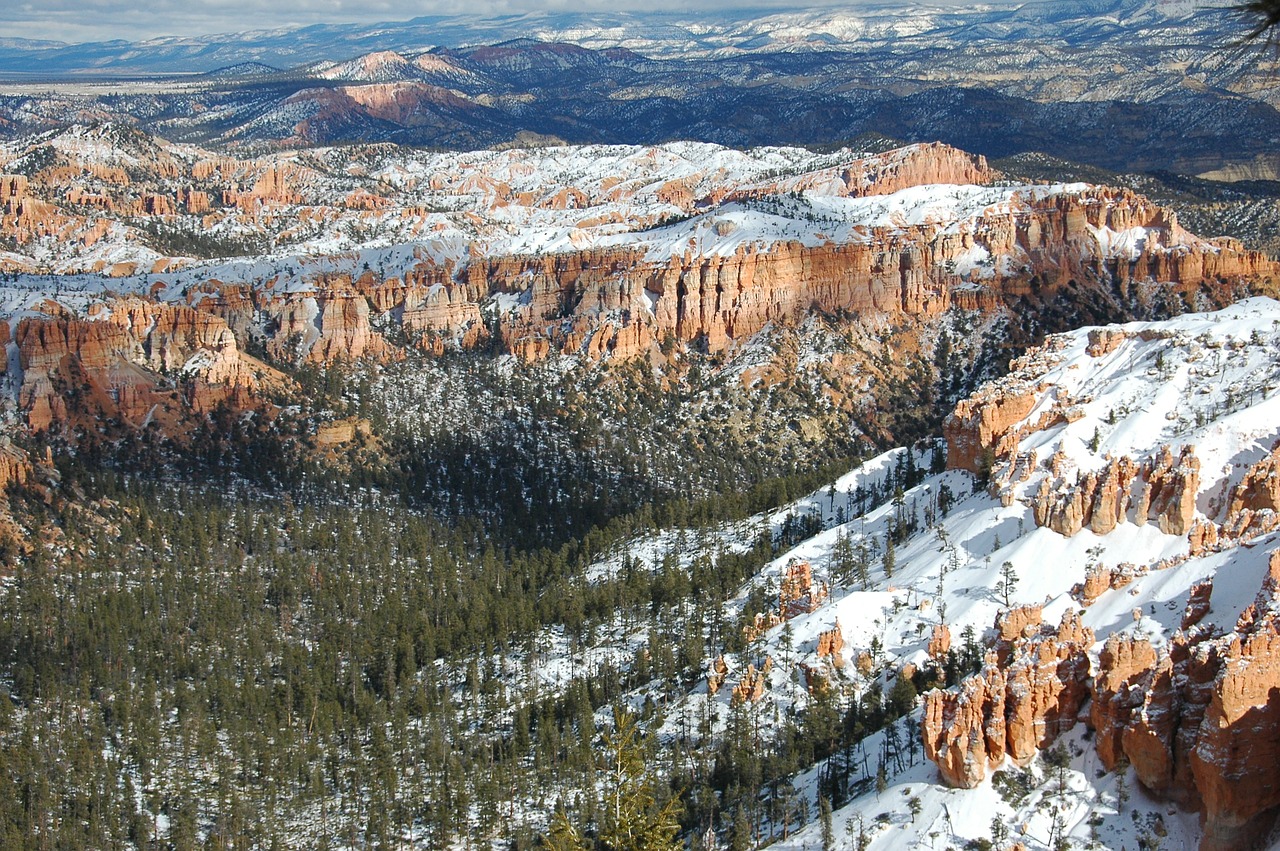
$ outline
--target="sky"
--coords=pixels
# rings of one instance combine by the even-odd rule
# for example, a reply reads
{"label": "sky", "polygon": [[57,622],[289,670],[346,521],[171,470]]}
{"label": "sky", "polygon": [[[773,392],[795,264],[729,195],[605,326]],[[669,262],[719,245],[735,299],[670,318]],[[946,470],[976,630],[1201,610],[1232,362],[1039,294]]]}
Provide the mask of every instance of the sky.
{"label": "sky", "polygon": [[401,21],[424,15],[473,15],[486,16],[537,11],[551,12],[640,10],[647,11],[705,12],[720,8],[768,8],[774,11],[797,7],[856,6],[867,0],[808,0],[801,4],[779,0],[552,0],[341,0],[295,0],[286,4],[264,0],[0,0],[0,40],[6,37],[78,43],[116,39],[135,41],[162,36],[195,36],[326,23],[375,23],[385,21]]}

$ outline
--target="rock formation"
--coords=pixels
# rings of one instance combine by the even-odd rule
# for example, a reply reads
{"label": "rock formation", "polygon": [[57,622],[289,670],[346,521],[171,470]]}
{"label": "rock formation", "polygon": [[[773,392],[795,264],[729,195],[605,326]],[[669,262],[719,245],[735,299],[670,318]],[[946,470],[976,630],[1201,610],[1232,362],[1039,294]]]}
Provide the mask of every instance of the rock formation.
{"label": "rock formation", "polygon": [[279,372],[240,351],[234,333],[219,317],[180,305],[164,305],[138,298],[120,299],[101,319],[83,319],[67,314],[45,318],[27,317],[19,323],[14,337],[24,378],[18,395],[30,427],[37,432],[59,427],[69,432],[77,427],[92,433],[119,427],[139,428],[153,421],[171,435],[181,432],[188,413],[206,413],[225,401],[244,406],[250,399],[243,393],[287,386],[289,382]]}
{"label": "rock formation", "polygon": [[997,449],[1014,427],[1028,416],[1037,402],[1036,387],[985,390],[959,402],[953,412],[944,423],[943,432],[947,445],[947,459],[949,468],[964,470],[981,475],[989,474],[994,463]]}
{"label": "rock formation", "polygon": [[1072,596],[1085,607],[1089,606],[1108,590],[1118,590],[1130,584],[1136,576],[1147,572],[1146,568],[1139,568],[1129,562],[1112,567],[1099,563],[1086,568],[1085,581],[1072,589]]}
{"label": "rock formation", "polygon": [[944,659],[951,648],[951,636],[950,629],[944,624],[935,624],[926,650],[929,656],[936,661]]}
{"label": "rock formation", "polygon": [[1155,460],[1144,467],[1142,475],[1144,485],[1137,499],[1135,510],[1135,523],[1142,525],[1154,519],[1164,534],[1185,535],[1190,531],[1195,512],[1195,496],[1198,491],[1200,465],[1192,446],[1184,446],[1176,459],[1170,447],[1165,445]]}
{"label": "rock formation", "polygon": [[947,784],[972,789],[1006,754],[1021,765],[1074,723],[1087,698],[1098,756],[1108,769],[1127,761],[1147,791],[1202,813],[1204,832],[1200,851],[1246,848],[1266,834],[1280,811],[1280,784],[1273,771],[1280,754],[1280,551],[1271,555],[1269,573],[1255,603],[1242,615],[1235,631],[1219,638],[1199,624],[1211,608],[1212,582],[1193,587],[1180,629],[1167,644],[1157,645],[1144,635],[1121,632],[1111,636],[1103,646],[1091,685],[1086,652],[1094,637],[1070,611],[1056,631],[1035,628],[1033,609],[1008,614],[996,626],[1008,647],[1006,663],[990,655],[986,668],[951,691],[933,691],[926,696],[923,731],[925,749]]}
{"label": "rock formation", "polygon": [[[538,181],[532,152],[475,153],[441,161],[424,178],[386,152],[338,152],[306,158],[288,153],[241,161],[197,151],[174,152],[165,143],[140,137],[131,141],[147,151],[132,172],[82,154],[104,143],[59,147],[55,166],[31,176],[0,177],[0,234],[20,246],[56,247],[58,269],[121,275],[179,267],[164,251],[197,247],[196,236],[283,242],[410,225],[423,242],[442,227],[461,251],[422,251],[392,269],[355,271],[350,258],[334,257],[331,271],[300,276],[302,284],[271,292],[271,281],[251,281],[258,334],[270,337],[274,356],[324,361],[395,356],[395,350],[371,326],[398,326],[412,342],[430,351],[479,345],[495,337],[505,351],[535,360],[560,351],[598,358],[649,354],[664,340],[684,341],[714,353],[725,350],[771,325],[796,323],[813,314],[929,318],[953,307],[989,311],[1028,294],[1035,278],[1037,298],[1050,298],[1063,287],[1154,280],[1185,288],[1275,274],[1275,264],[1236,245],[1199,240],[1183,231],[1171,213],[1128,191],[1094,187],[1074,194],[1054,194],[1029,187],[951,227],[893,219],[856,227],[839,239],[765,235],[703,249],[699,232],[732,239],[737,225],[707,209],[736,200],[749,203],[806,190],[834,197],[885,195],[928,184],[988,184],[995,176],[983,159],[943,145],[915,145],[779,179],[705,171],[654,182],[651,164],[638,155],[618,162],[621,169],[647,168],[597,181],[551,174]],[[517,250],[497,235],[532,210],[559,210],[569,235],[553,249]],[[1001,435],[1018,402],[1009,409],[984,412],[954,463],[972,470]],[[658,203],[671,204],[700,224],[686,245],[653,243],[644,228]],[[375,84],[315,97],[367,98],[367,110],[397,109],[435,87]],[[1135,257],[1117,255],[1097,240],[1098,229],[1146,228],[1161,235]],[[464,201],[466,230],[420,206],[423,188]],[[347,176],[339,187],[310,161],[317,157]],[[955,270],[977,250],[992,258],[983,269]],[[630,228],[628,239],[599,240],[593,228]],[[124,260],[90,248],[105,241],[127,248]],[[370,180],[366,156],[399,179]],[[248,328],[224,315],[244,346]],[[630,203],[634,216],[615,209]]]}
{"label": "rock formation", "polygon": [[817,581],[813,579],[811,566],[806,562],[798,562],[787,567],[779,589],[779,613],[786,619],[814,611],[826,601],[829,595],[829,589],[826,581]]}
{"label": "rock formation", "polygon": [[844,640],[838,619],[833,628],[818,635],[816,650],[816,654],[819,659],[829,658],[835,667],[842,667],[844,663],[842,652],[844,645]]}
{"label": "rock formation", "polygon": [[767,684],[767,678],[773,666],[772,657],[766,657],[763,667],[759,669],[752,663],[748,665],[739,682],[734,688],[731,695],[732,700],[738,702],[756,702],[762,698]]}
{"label": "rock formation", "polygon": [[1005,704],[1007,682],[1002,670],[996,664],[988,664],[980,674],[966,678],[955,691],[934,691],[926,694],[922,725],[925,755],[937,764],[944,782],[956,788],[975,788],[985,778],[987,771],[999,765],[1006,755]]}
{"label": "rock formation", "polygon": [[956,691],[933,691],[926,695],[922,732],[926,755],[937,763],[945,783],[971,789],[984,779],[987,770],[1001,762],[1006,755],[1022,766],[1027,764],[1039,750],[1072,726],[1088,695],[1089,649],[1093,642],[1093,632],[1081,624],[1077,612],[1066,611],[1057,630],[1040,624],[1038,608],[1027,607],[1003,617],[996,626],[1006,647],[1006,662],[991,654],[983,671],[965,680]]}
{"label": "rock formation", "polygon": [[1127,520],[1129,509],[1133,505],[1133,522],[1138,526],[1154,519],[1165,534],[1185,535],[1192,529],[1195,512],[1195,497],[1199,487],[1199,464],[1193,446],[1184,446],[1176,458],[1169,446],[1164,446],[1157,458],[1140,466],[1130,457],[1108,458],[1101,471],[1087,473],[1071,484],[1051,476],[1042,479],[1032,504],[1035,523],[1069,537],[1087,526],[1097,534],[1105,534]]}

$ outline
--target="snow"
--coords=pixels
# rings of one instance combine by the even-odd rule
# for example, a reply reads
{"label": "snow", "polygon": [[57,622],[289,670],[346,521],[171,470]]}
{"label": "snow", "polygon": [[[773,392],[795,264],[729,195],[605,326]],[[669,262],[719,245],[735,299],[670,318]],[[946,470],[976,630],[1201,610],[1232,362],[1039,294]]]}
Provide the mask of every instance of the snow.
{"label": "snow", "polygon": [[[321,275],[375,271],[384,277],[403,276],[419,265],[450,266],[459,276],[475,257],[565,253],[597,248],[633,248],[655,264],[690,255],[716,257],[788,243],[810,246],[864,243],[910,229],[930,235],[969,234],[971,246],[950,271],[958,281],[1014,271],[1027,262],[1020,248],[1007,255],[992,252],[984,237],[988,225],[1003,228],[1035,201],[1090,192],[1087,184],[972,186],[924,185],[880,196],[848,197],[853,188],[919,153],[919,145],[872,157],[846,148],[823,154],[786,146],[735,150],[708,143],[674,142],[658,145],[592,145],[444,153],[391,147],[355,155],[341,147],[277,153],[221,166],[219,178],[244,187],[254,186],[270,169],[286,168],[301,203],[271,204],[237,216],[223,210],[206,217],[178,216],[172,226],[199,230],[212,239],[265,242],[269,248],[256,257],[166,260],[127,222],[110,221],[106,235],[92,240],[39,237],[3,259],[17,269],[49,269],[59,277],[23,273],[0,288],[0,298],[10,314],[36,306],[53,290],[57,299],[70,289],[70,307],[78,307],[96,291],[145,292],[158,285],[173,300],[210,280],[272,282],[280,292],[304,292]],[[84,162],[125,167],[145,156],[188,164],[217,157],[198,148],[151,139],[109,125],[47,134],[41,140]],[[1097,230],[1100,256],[1128,256],[1153,235],[1128,236]],[[17,162],[33,144],[29,140],[0,144],[0,161]],[[386,199],[383,209],[348,209],[340,199],[363,195]],[[136,274],[109,278],[85,270],[131,268]],[[191,182],[185,176],[166,189],[176,192]],[[162,260],[170,265],[163,273],[149,272]]]}
{"label": "snow", "polygon": [[[668,530],[631,543],[625,553],[653,564],[669,553],[686,566],[694,554],[722,546],[741,549],[763,528],[777,534],[789,517],[820,517],[821,531],[780,553],[742,588],[733,604],[740,612],[752,587],[777,588],[789,564],[807,560],[818,581],[830,581],[831,553],[839,536],[872,548],[869,586],[833,581],[828,601],[769,630],[743,656],[730,655],[728,681],[715,696],[702,683],[670,704],[660,736],[678,737],[683,718],[713,717],[721,725],[729,715],[729,693],[749,661],[770,655],[775,661],[764,696],[752,711],[765,729],[780,715],[804,710],[810,699],[796,673],[800,664],[826,673],[842,689],[855,695],[876,684],[887,690],[897,668],[923,662],[932,629],[944,616],[956,645],[969,627],[979,639],[987,635],[1004,603],[997,589],[1003,562],[1013,563],[1017,577],[1011,604],[1043,604],[1045,622],[1056,623],[1066,610],[1082,608],[1071,592],[1090,564],[1133,565],[1131,583],[1104,593],[1083,612],[1083,623],[1095,631],[1094,661],[1108,637],[1117,634],[1143,635],[1159,646],[1178,630],[1194,584],[1213,578],[1210,612],[1201,623],[1227,634],[1260,591],[1279,532],[1196,557],[1189,556],[1186,536],[1163,534],[1155,522],[1138,525],[1132,515],[1106,536],[1084,530],[1068,538],[1036,525],[1026,499],[1047,472],[1042,465],[1005,506],[959,471],[930,475],[903,492],[900,507],[876,497],[858,517],[856,493],[882,486],[891,471],[904,469],[905,448],[874,458],[830,484],[780,509],[702,533]],[[1004,381],[1048,388],[1026,423],[1058,403],[1078,405],[1082,418],[1025,435],[1019,449],[1036,448],[1042,461],[1061,449],[1076,470],[1097,469],[1107,451],[1148,459],[1166,443],[1196,442],[1203,473],[1197,505],[1205,517],[1222,521],[1225,492],[1280,439],[1274,390],[1280,359],[1280,303],[1259,297],[1214,314],[1191,314],[1162,322],[1115,325],[1129,336],[1115,351],[1096,359],[1086,353],[1090,328],[1057,337]],[[1056,817],[1075,844],[1136,848],[1144,838],[1163,831],[1165,847],[1194,847],[1201,836],[1196,816],[1145,796],[1132,774],[1104,771],[1082,724],[1064,737],[1070,765],[1061,778],[1038,762],[1031,766],[1030,792],[1022,802],[1011,798],[990,775],[976,790],[960,791],[941,786],[935,767],[919,758],[892,776],[885,792],[866,791],[834,814],[837,847],[848,848],[859,823],[873,836],[872,848],[958,848],[971,839],[990,838],[993,818],[1010,827],[1010,838],[1035,851],[1048,848]],[[776,845],[796,849],[821,846],[817,803],[819,763],[792,779],[810,802],[811,822]],[[894,519],[916,517],[915,531],[896,547],[896,570],[886,577],[878,558]],[[816,656],[818,636],[839,622],[845,642],[840,668]],[[857,746],[875,768],[882,732]],[[591,569],[595,580],[617,571],[622,552]],[[937,507],[944,489],[955,499],[945,516]],[[876,652],[871,673],[860,672],[860,658]],[[917,468],[929,463],[927,447],[912,456]],[[1088,448],[1094,428],[1101,432],[1097,451]],[[907,804],[918,798],[920,813],[913,821]],[[1011,778],[1021,770],[1007,763],[998,769]],[[1227,405],[1229,391],[1242,401]]]}

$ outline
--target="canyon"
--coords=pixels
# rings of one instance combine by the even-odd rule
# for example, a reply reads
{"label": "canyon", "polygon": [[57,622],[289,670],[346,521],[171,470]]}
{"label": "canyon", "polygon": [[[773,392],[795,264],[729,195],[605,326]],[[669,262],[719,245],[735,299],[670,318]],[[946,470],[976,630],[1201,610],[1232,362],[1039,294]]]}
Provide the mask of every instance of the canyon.
{"label": "canyon", "polygon": [[[1280,512],[1275,470],[1280,447],[1258,406],[1272,397],[1274,366],[1259,347],[1259,334],[1133,323],[1054,339],[1014,363],[1011,373],[960,404],[944,427],[952,466],[985,476],[988,496],[1006,506],[1024,505],[1035,525],[1065,540],[1081,535],[1100,542],[1156,524],[1161,539],[1182,543],[1135,564],[1090,561],[1057,630],[1040,626],[1039,607],[1002,613],[995,624],[999,642],[982,669],[955,689],[926,695],[923,734],[925,749],[947,784],[973,789],[1007,758],[1019,766],[1078,724],[1088,725],[1103,770],[1132,771],[1147,793],[1201,814],[1203,851],[1257,846],[1270,831],[1280,804],[1271,780],[1272,744],[1280,730],[1274,697],[1279,687],[1275,615],[1280,562],[1272,537]],[[1205,560],[1219,563],[1178,598],[1183,611],[1168,631],[1152,630],[1141,606],[1133,609],[1131,626],[1098,638],[1078,621],[1121,625],[1123,601],[1135,582]],[[1116,402],[1146,380],[1170,395],[1204,399],[1203,383],[1232,374],[1242,358],[1265,365],[1242,384],[1228,381],[1212,414],[1194,401],[1133,426],[1145,414]],[[1254,596],[1230,565],[1244,560],[1265,568]],[[1189,439],[1199,426],[1217,417],[1217,443],[1199,447]],[[1119,621],[1094,620],[1091,611],[1108,605]]]}
{"label": "canyon", "polygon": [[[1010,185],[979,157],[939,144],[911,146],[881,154],[813,154],[790,148],[741,153],[700,145],[420,154],[390,148],[328,149],[248,160],[227,158],[111,126],[77,129],[3,148],[1,238],[8,240],[6,298],[20,379],[19,403],[34,431],[73,422],[56,377],[94,387],[93,418],[166,427],[181,408],[198,413],[224,402],[244,409],[288,388],[276,365],[397,360],[415,351],[431,354],[490,346],[532,362],[566,354],[594,360],[665,359],[674,344],[710,355],[736,352],[767,328],[799,326],[812,316],[842,317],[841,322],[935,324],[953,311],[998,315],[1014,302],[1046,305],[1084,288],[1124,311],[1156,310],[1168,300],[1222,305],[1249,287],[1265,290],[1276,277],[1276,263],[1230,239],[1202,239],[1181,228],[1175,214],[1129,191],[1083,185]],[[253,244],[276,247],[257,259],[202,259],[179,249],[234,251]],[[972,468],[978,450],[956,439],[951,455]],[[46,271],[57,271],[63,295],[48,299]],[[988,442],[993,424],[978,426],[977,445]],[[176,395],[175,372],[194,385]]]}

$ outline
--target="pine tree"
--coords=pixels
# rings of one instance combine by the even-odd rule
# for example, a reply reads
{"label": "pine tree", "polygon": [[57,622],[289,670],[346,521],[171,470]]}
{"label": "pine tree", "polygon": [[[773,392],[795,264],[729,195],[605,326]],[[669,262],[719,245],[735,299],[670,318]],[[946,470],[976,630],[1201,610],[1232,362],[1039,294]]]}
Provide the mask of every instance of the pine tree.
{"label": "pine tree", "polygon": [[730,851],[749,851],[755,846],[754,833],[749,815],[744,804],[739,804],[735,811],[729,835],[729,843]]}
{"label": "pine tree", "polygon": [[680,802],[675,796],[660,805],[657,796],[659,784],[646,764],[645,746],[635,718],[624,709],[616,709],[614,715],[614,729],[604,736],[604,753],[605,795],[602,804],[598,839],[604,847],[613,851],[666,851],[681,848],[682,844],[678,839]]}
{"label": "pine tree", "polygon": [[840,583],[847,583],[853,575],[856,569],[856,561],[852,543],[849,536],[843,530],[837,536],[832,549],[830,558],[831,572]]}
{"label": "pine tree", "polygon": [[835,844],[835,836],[833,822],[833,814],[831,801],[823,795],[819,800],[822,844],[823,851],[833,851]]}
{"label": "pine tree", "polygon": [[1006,609],[1011,607],[1011,599],[1018,581],[1018,577],[1011,561],[1004,561],[1001,567],[999,589],[1002,596],[1003,605]]}
{"label": "pine tree", "polygon": [[547,834],[543,837],[544,846],[551,851],[588,851],[589,846],[583,838],[581,834],[568,817],[563,808],[558,808],[553,816]]}

